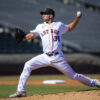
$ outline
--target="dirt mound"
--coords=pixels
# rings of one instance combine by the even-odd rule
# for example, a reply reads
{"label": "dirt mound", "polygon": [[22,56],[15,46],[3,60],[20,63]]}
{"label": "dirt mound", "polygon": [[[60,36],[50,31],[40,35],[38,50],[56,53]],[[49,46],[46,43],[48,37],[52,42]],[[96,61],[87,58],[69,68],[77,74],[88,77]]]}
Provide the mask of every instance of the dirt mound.
{"label": "dirt mound", "polygon": [[0,99],[1,100],[100,100],[100,91],[98,90],[94,90],[90,91],[85,91],[77,92],[73,92],[59,93],[55,94],[41,95],[34,95],[26,97],[20,98],[6,98],[2,99],[4,98]]}

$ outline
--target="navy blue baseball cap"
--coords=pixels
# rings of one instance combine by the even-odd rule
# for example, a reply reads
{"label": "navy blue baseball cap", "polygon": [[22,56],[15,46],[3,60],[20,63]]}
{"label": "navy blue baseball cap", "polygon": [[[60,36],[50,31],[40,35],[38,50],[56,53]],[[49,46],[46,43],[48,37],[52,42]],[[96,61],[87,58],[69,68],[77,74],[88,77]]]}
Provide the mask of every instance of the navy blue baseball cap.
{"label": "navy blue baseball cap", "polygon": [[45,10],[40,12],[41,15],[46,14],[53,14],[51,15],[55,16],[55,11],[54,10],[50,8],[46,8]]}

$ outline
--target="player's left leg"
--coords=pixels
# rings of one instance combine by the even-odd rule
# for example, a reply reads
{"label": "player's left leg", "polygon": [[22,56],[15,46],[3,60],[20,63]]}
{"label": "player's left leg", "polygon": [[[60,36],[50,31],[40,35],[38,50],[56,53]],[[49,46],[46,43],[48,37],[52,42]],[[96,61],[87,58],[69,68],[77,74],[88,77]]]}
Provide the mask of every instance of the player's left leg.
{"label": "player's left leg", "polygon": [[17,92],[9,96],[11,98],[19,97],[23,97],[26,96],[26,91],[25,86],[26,88],[26,83],[31,73],[31,71],[36,69],[48,66],[50,63],[46,56],[44,55],[46,54],[42,54],[40,55],[39,55],[26,62],[24,66],[23,70],[20,77],[17,89]]}
{"label": "player's left leg", "polygon": [[30,60],[25,63],[23,70],[20,77],[18,86],[17,91],[27,91],[25,89],[26,83],[31,73],[31,71],[36,69],[48,66],[50,64],[49,60],[45,57],[45,54],[40,54],[42,55],[39,55],[35,57],[34,57]]}
{"label": "player's left leg", "polygon": [[98,80],[94,79],[92,79],[82,74],[77,73],[73,71],[73,70],[66,60],[64,59],[60,62],[58,62],[52,63],[53,68],[54,67],[69,77],[75,80],[77,80],[89,86],[93,86],[94,87],[95,86],[100,87],[100,82]]}

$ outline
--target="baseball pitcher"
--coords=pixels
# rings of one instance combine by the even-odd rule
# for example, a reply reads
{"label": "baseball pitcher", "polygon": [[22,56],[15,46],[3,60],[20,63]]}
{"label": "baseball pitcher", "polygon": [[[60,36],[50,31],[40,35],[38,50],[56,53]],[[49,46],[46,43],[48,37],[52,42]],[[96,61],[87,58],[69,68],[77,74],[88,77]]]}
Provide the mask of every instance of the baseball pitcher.
{"label": "baseball pitcher", "polygon": [[18,85],[17,90],[17,92],[9,96],[10,97],[12,98],[17,97],[24,97],[26,96],[26,92],[25,88],[28,77],[29,78],[31,71],[42,67],[51,66],[57,69],[63,73],[65,75],[66,75],[72,79],[77,80],[89,86],[95,87],[93,86],[100,87],[100,82],[96,79],[92,79],[88,77],[78,73],[74,72],[73,70],[66,60],[64,56],[64,55],[61,50],[62,46],[62,35],[67,33],[68,32],[72,31],[76,26],[80,19],[81,19],[82,15],[80,11],[78,13],[77,11],[76,18],[71,23],[67,25],[59,21],[54,21],[55,14],[54,10],[50,8],[46,8],[45,10],[40,12],[41,15],[44,22],[40,24],[37,25],[35,29],[30,31],[30,33],[23,35],[21,39],[17,39],[20,37],[16,36],[16,39],[18,42],[30,40],[35,38],[40,35],[43,47],[43,54],[41,54],[33,58],[25,63],[24,68],[21,74]]}

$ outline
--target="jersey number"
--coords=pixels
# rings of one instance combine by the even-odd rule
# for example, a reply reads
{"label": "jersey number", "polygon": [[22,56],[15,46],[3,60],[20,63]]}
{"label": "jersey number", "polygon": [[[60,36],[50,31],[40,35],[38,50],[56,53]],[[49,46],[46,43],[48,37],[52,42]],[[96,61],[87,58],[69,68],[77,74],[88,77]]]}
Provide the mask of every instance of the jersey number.
{"label": "jersey number", "polygon": [[58,36],[54,36],[53,40],[54,38],[54,41],[60,41],[60,37]]}

